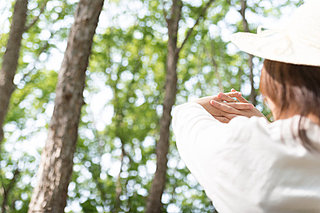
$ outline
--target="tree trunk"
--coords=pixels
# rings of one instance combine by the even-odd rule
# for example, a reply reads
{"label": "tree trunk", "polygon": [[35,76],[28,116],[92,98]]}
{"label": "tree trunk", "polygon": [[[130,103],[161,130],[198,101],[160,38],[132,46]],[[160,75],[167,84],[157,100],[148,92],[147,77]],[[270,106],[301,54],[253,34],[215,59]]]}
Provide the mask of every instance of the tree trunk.
{"label": "tree trunk", "polygon": [[26,21],[28,0],[17,0],[14,7],[13,16],[10,30],[9,37],[5,52],[3,56],[2,68],[0,74],[0,144],[3,139],[3,126],[4,122],[7,112],[12,92],[14,91],[14,86],[13,81],[17,68],[21,45],[22,35],[24,32]]}
{"label": "tree trunk", "polygon": [[69,34],[68,42],[63,61],[60,69],[56,91],[55,106],[48,132],[48,136],[43,152],[38,175],[38,183],[34,190],[29,207],[29,212],[63,212],[66,205],[67,193],[68,185],[72,174],[73,160],[78,134],[78,128],[82,104],[83,106],[83,92],[85,84],[86,71],[91,50],[93,39],[101,10],[102,10],[104,0],[80,0],[75,16],[75,20]]}
{"label": "tree trunk", "polygon": [[[248,64],[250,72],[250,82],[251,90],[249,99],[252,104],[255,105],[257,104],[256,97],[257,96],[254,85],[254,81],[253,66],[253,57],[250,53],[249,55]],[[241,0],[241,6],[240,13],[242,17],[242,24],[245,32],[250,32],[247,20],[245,14],[245,12],[247,8],[247,0]]]}
{"label": "tree trunk", "polygon": [[121,175],[123,171],[124,162],[124,158],[126,154],[126,153],[124,149],[124,145],[122,140],[120,138],[121,142],[121,153],[120,162],[121,162],[120,166],[120,170],[118,174],[116,185],[116,191],[115,206],[112,212],[116,213],[121,211],[121,201],[120,197],[122,193],[122,188],[123,186],[121,184]]}
{"label": "tree trunk", "polygon": [[171,121],[171,114],[172,106],[174,105],[177,91],[177,64],[179,56],[179,53],[177,45],[177,40],[179,24],[179,21],[181,17],[181,12],[182,4],[181,0],[174,0],[171,9],[171,18],[167,21],[168,33],[167,57],[166,62],[166,74],[165,91],[165,95],[163,105],[163,112],[162,116],[160,120],[160,137],[157,143],[156,151],[157,159],[157,166],[154,178],[152,183],[150,192],[148,198],[146,209],[146,213],[155,213],[162,212],[162,206],[161,199],[164,189],[166,180],[167,160],[167,156],[169,148],[169,140],[170,132],[169,128]]}
{"label": "tree trunk", "polygon": [[157,143],[156,151],[157,161],[157,165],[155,175],[152,182],[146,206],[146,213],[158,213],[162,212],[162,206],[161,199],[165,186],[166,181],[167,161],[168,161],[167,156],[169,149],[170,128],[172,107],[175,102],[177,91],[177,65],[180,51],[184,46],[191,35],[195,27],[199,22],[201,18],[204,18],[206,12],[214,0],[209,0],[201,10],[199,15],[194,24],[187,32],[185,38],[179,48],[177,45],[179,22],[181,18],[181,12],[183,4],[181,0],[172,0],[171,15],[170,19],[167,19],[167,14],[164,9],[164,15],[167,22],[168,34],[167,56],[166,61],[166,72],[165,93],[163,105],[163,112],[160,121],[160,137]]}
{"label": "tree trunk", "polygon": [[17,168],[14,172],[13,177],[10,181],[8,185],[8,186],[5,187],[3,184],[3,195],[2,199],[3,199],[1,206],[1,213],[6,213],[6,212],[8,208],[7,203],[8,205],[9,196],[18,180],[18,179],[20,175],[20,170],[18,169]]}
{"label": "tree trunk", "polygon": [[254,83],[253,65],[253,55],[249,54],[249,61],[248,59],[250,74],[250,80],[251,90],[249,99],[251,103],[252,103],[255,107],[257,103],[256,98],[257,95],[255,90]]}

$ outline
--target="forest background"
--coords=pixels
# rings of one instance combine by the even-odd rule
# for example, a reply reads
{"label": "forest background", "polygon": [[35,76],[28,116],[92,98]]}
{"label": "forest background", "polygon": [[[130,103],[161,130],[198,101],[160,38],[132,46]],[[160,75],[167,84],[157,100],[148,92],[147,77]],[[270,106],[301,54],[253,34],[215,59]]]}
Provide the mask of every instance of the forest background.
{"label": "forest background", "polygon": [[[174,136],[170,132],[171,112],[173,105],[183,103],[198,97],[212,95],[235,88],[260,109],[268,118],[273,119],[264,104],[258,90],[261,59],[240,52],[229,41],[231,34],[238,31],[255,32],[258,26],[273,26],[280,15],[289,16],[291,9],[303,2],[296,0],[205,0],[109,0],[79,0],[0,0],[0,124],[4,134],[0,138],[0,212],[31,212],[40,206],[43,211],[62,212],[214,212],[214,206],[185,166],[176,149]],[[41,195],[46,196],[47,203],[40,199]],[[62,132],[58,138],[54,132]],[[37,178],[38,170],[43,172]]]}

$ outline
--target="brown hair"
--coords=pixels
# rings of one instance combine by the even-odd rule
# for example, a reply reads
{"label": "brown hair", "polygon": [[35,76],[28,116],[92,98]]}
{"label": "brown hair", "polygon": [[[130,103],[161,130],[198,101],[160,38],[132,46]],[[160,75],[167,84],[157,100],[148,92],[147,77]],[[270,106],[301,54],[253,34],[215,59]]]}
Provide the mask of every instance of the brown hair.
{"label": "brown hair", "polygon": [[268,97],[279,109],[275,116],[279,118],[281,117],[292,116],[287,114],[291,112],[302,116],[300,117],[297,136],[301,141],[305,148],[306,148],[310,151],[315,149],[307,135],[306,130],[303,126],[306,116],[313,115],[318,118],[318,125],[320,125],[320,67],[313,66],[299,65],[273,61],[269,60],[265,60],[263,70],[261,74],[260,87],[261,92],[264,97]]}

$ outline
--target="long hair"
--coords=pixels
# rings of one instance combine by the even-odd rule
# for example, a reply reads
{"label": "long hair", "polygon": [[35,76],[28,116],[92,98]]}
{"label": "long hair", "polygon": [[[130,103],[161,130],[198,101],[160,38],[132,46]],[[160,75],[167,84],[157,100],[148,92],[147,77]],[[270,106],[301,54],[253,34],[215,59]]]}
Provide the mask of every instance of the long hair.
{"label": "long hair", "polygon": [[305,148],[311,151],[315,149],[311,141],[307,135],[307,131],[304,127],[303,128],[306,116],[312,115],[318,118],[317,124],[320,125],[320,67],[312,66],[298,65],[268,60],[265,60],[263,70],[261,74],[260,87],[261,92],[264,97],[268,97],[280,109],[276,112],[276,117],[280,118],[288,116],[288,113],[293,113],[301,116],[298,125],[298,134],[294,136],[299,138]]}

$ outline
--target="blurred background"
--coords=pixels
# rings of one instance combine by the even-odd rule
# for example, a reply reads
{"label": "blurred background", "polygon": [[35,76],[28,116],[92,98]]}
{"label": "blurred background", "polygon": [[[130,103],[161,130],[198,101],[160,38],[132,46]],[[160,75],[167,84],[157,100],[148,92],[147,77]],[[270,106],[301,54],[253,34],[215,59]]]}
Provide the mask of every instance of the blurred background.
{"label": "blurred background", "polygon": [[[78,132],[77,148],[74,154],[72,178],[68,187],[68,197],[65,212],[145,212],[157,165],[156,151],[169,158],[162,169],[166,178],[163,191],[157,192],[161,199],[161,212],[214,212],[214,204],[207,197],[181,160],[176,148],[174,136],[170,134],[168,143],[168,154],[156,146],[160,136],[160,127],[169,133],[171,128],[161,127],[161,119],[164,115],[165,89],[168,83],[168,57],[169,37],[176,36],[178,55],[176,59],[177,91],[170,96],[175,98],[176,105],[204,96],[214,95],[221,91],[229,91],[233,88],[239,91],[271,120],[271,114],[264,105],[258,90],[261,65],[262,60],[238,51],[229,41],[231,34],[238,31],[256,32],[256,28],[261,25],[268,27],[274,26],[280,16],[288,16],[294,7],[303,3],[297,0],[217,0],[213,1],[187,0],[178,1],[181,6],[177,34],[167,29],[174,16],[172,9],[176,1],[166,0],[105,0],[94,39],[91,54],[86,73],[86,86],[83,93],[85,103],[82,108]],[[4,136],[0,146],[0,204],[2,212],[27,212],[33,189],[37,182],[36,176],[41,159],[41,153],[46,141],[49,123],[53,112],[56,86],[59,71],[67,44],[69,31],[74,21],[75,10],[79,1],[73,0],[28,0],[26,25],[31,26],[23,32],[17,70],[13,81],[15,89],[11,96],[9,108],[3,124]],[[0,65],[2,65],[11,26],[15,0],[0,0]]]}

